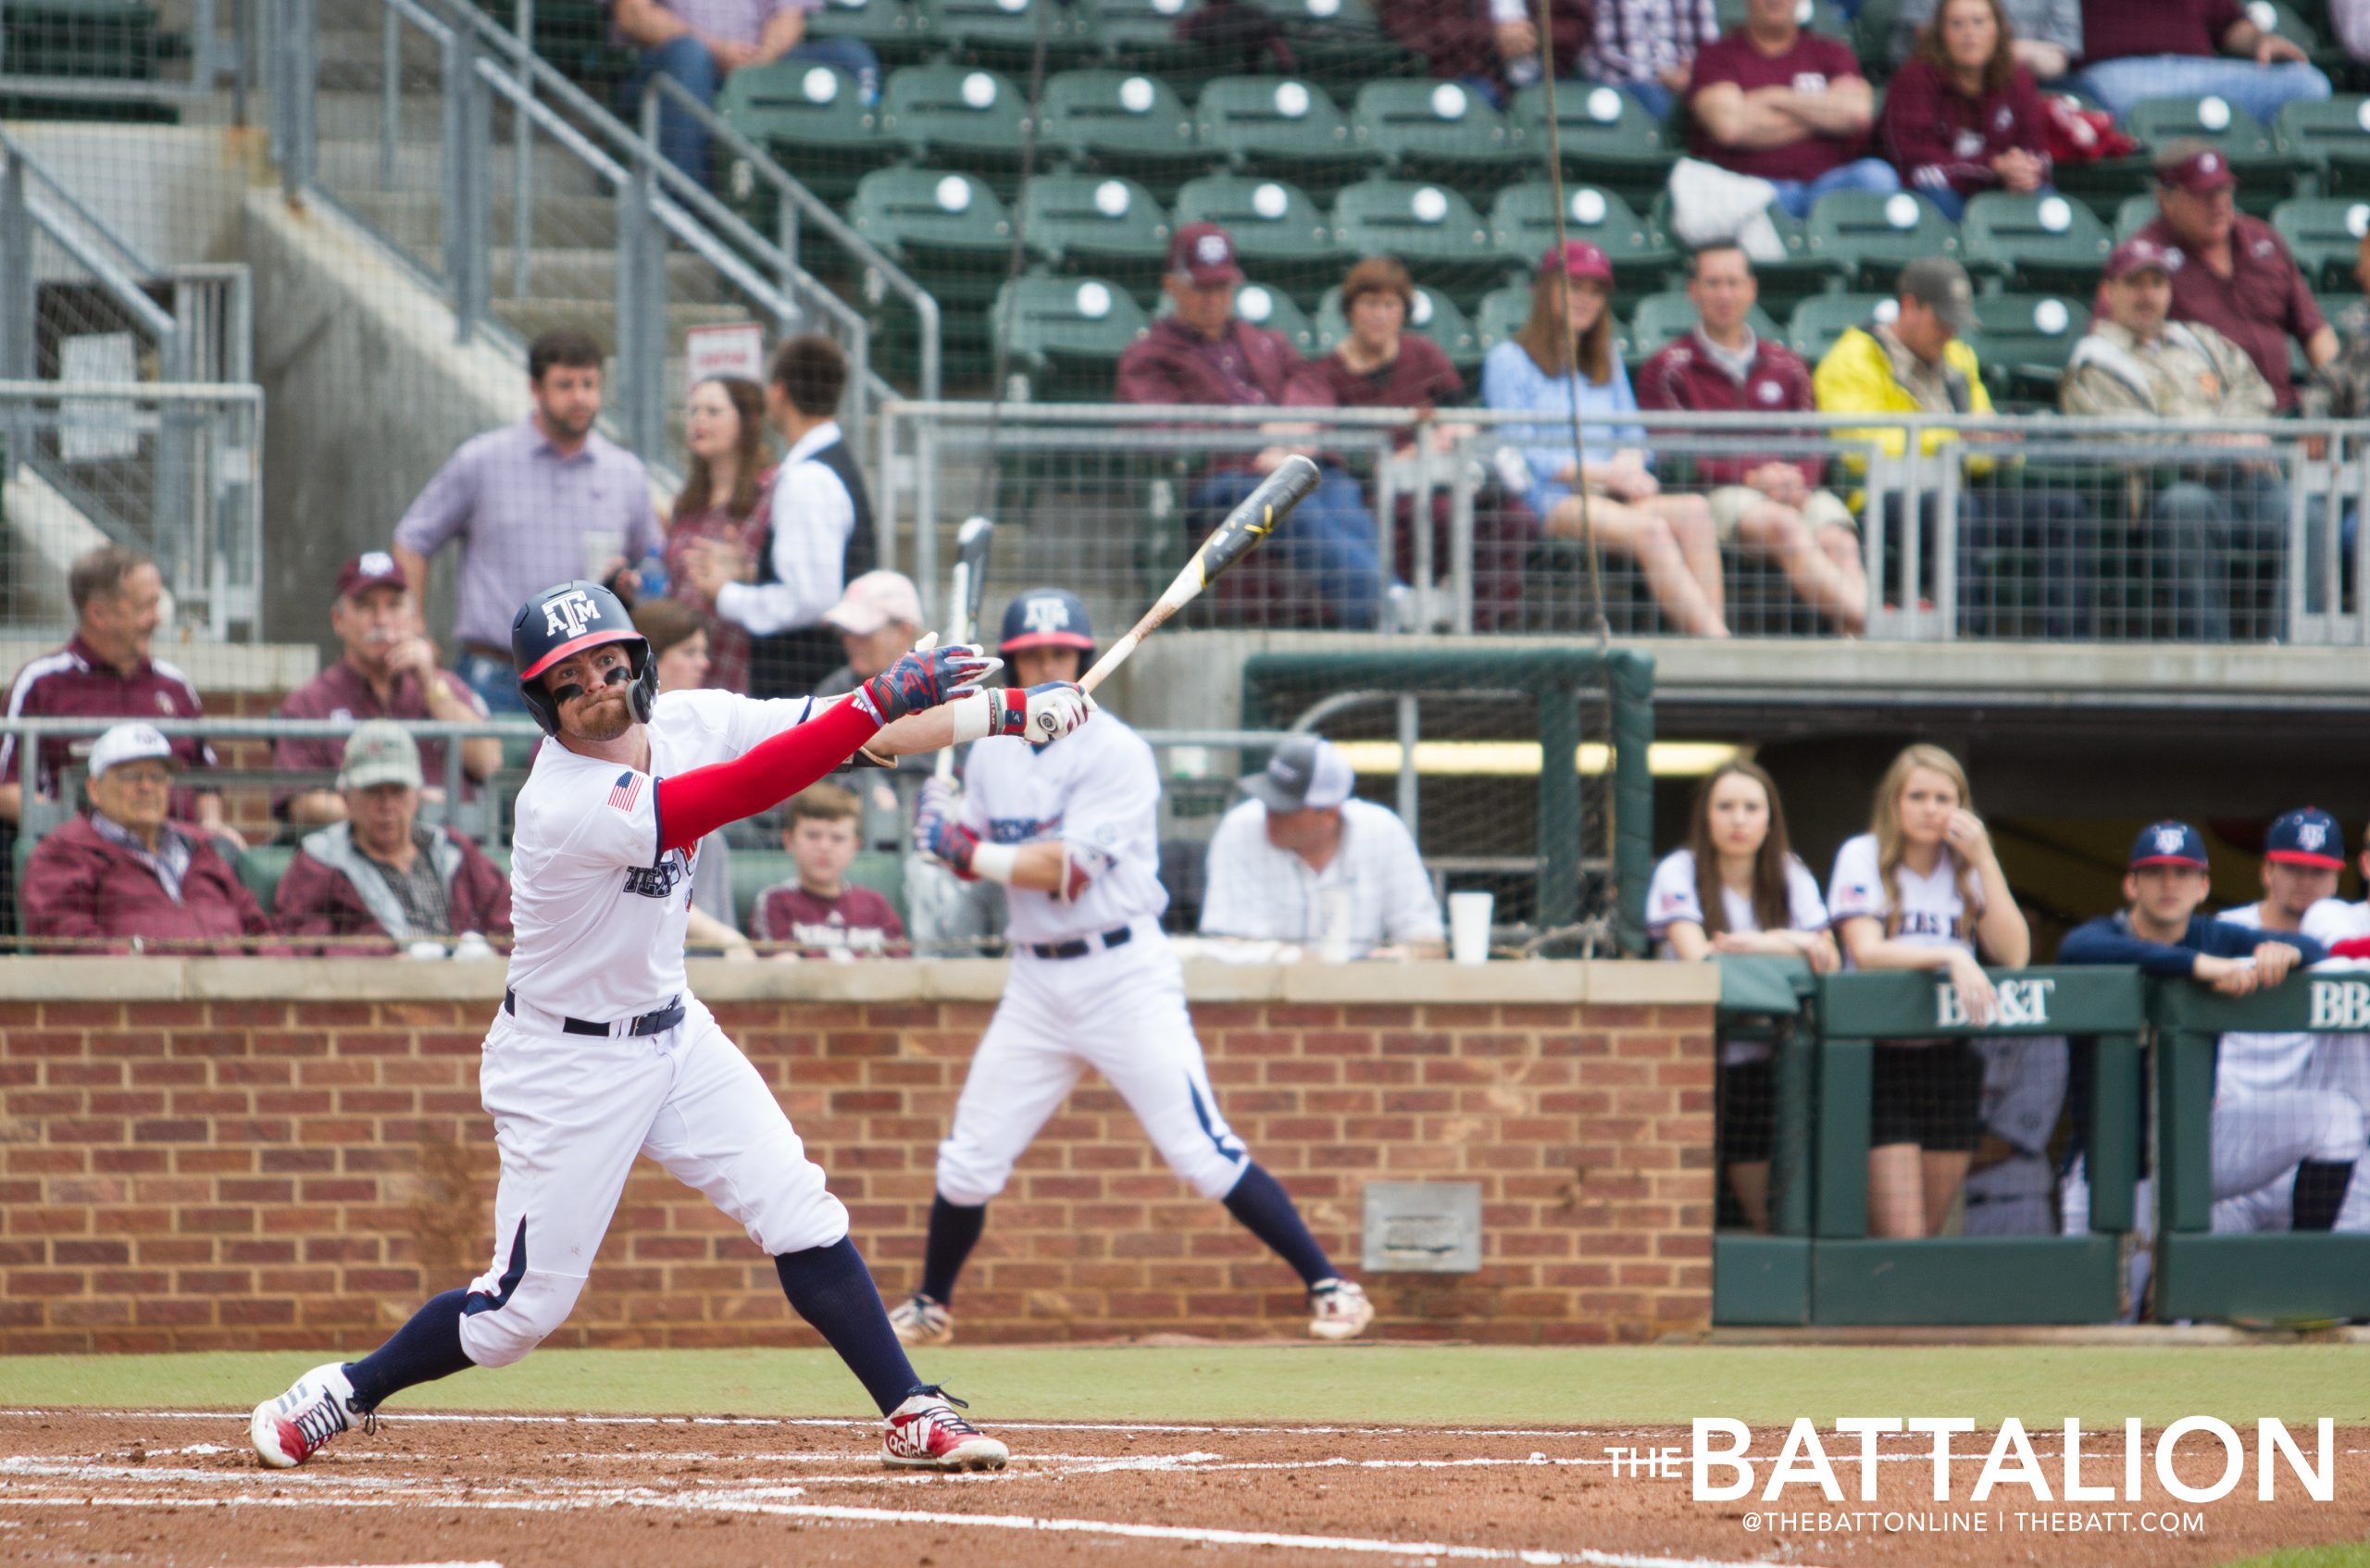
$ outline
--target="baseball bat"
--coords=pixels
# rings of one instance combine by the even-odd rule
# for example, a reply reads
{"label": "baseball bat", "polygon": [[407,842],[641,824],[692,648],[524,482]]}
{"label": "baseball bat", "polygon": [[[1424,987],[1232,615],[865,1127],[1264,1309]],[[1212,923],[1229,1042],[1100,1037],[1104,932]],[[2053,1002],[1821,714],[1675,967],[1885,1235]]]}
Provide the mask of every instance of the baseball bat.
{"label": "baseball bat", "polygon": [[1293,508],[1314,492],[1321,477],[1316,464],[1304,455],[1290,455],[1207,536],[1160,598],[1122,638],[1113,644],[1080,679],[1080,688],[1091,694],[1145,639],[1267,537]]}
{"label": "baseball bat", "polygon": [[[955,560],[951,572],[949,597],[952,619],[948,643],[969,643],[974,638],[984,589],[987,565],[994,525],[987,516],[975,515],[964,522],[957,534]],[[939,750],[933,765],[937,778],[950,781],[954,776],[954,754],[952,746]]]}

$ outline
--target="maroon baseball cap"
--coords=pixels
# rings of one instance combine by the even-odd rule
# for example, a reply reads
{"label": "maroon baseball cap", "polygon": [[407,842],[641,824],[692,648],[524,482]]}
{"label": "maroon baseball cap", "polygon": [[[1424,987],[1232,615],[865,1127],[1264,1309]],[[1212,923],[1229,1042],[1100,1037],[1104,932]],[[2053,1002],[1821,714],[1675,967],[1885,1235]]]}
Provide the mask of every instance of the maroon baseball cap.
{"label": "maroon baseball cap", "polygon": [[2181,268],[2184,257],[2179,250],[2142,237],[2133,237],[2116,245],[2104,265],[2104,278],[2109,280],[2118,280],[2141,271],[2153,270],[2171,276]]}
{"label": "maroon baseball cap", "polygon": [[1559,246],[1551,246],[1543,255],[1539,269],[1541,275],[1553,275],[1559,267],[1567,277],[1576,280],[1595,279],[1610,287],[1614,281],[1614,271],[1609,258],[1599,246],[1585,241],[1565,241]]}
{"label": "maroon baseball cap", "polygon": [[2201,195],[2235,187],[2237,180],[2227,156],[2215,146],[2192,138],[2184,138],[2168,144],[2155,159],[2154,170],[2160,184]]}
{"label": "maroon baseball cap", "polygon": [[369,590],[380,587],[392,587],[408,591],[410,586],[407,579],[392,554],[384,551],[370,551],[351,559],[343,566],[337,579],[335,592],[337,598],[350,600]]}
{"label": "maroon baseball cap", "polygon": [[1238,262],[1230,235],[1218,223],[1202,222],[1183,225],[1175,233],[1169,249],[1168,272],[1184,278],[1196,286],[1243,281],[1244,275]]}

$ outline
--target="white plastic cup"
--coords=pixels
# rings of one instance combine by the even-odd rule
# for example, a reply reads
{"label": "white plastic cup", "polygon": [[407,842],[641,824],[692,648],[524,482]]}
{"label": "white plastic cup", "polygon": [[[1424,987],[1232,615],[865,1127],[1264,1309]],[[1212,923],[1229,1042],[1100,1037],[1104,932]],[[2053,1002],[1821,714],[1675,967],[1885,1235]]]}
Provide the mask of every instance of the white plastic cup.
{"label": "white plastic cup", "polygon": [[1452,892],[1448,900],[1452,958],[1459,964],[1480,964],[1488,962],[1494,901],[1493,894],[1486,890]]}
{"label": "white plastic cup", "polygon": [[1319,896],[1318,957],[1321,962],[1328,964],[1344,964],[1352,959],[1350,892],[1346,886],[1322,890]]}

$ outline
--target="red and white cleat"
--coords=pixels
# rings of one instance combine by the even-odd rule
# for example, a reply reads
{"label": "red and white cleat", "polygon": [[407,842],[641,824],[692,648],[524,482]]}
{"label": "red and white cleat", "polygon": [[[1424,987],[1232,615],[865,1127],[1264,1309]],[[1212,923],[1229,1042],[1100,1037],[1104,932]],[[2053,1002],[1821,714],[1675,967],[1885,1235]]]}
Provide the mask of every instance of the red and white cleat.
{"label": "red and white cleat", "polygon": [[881,1462],[888,1467],[952,1471],[1003,1469],[1009,1459],[1007,1445],[979,1431],[954,1407],[961,1404],[932,1385],[917,1390],[887,1417]]}
{"label": "red and white cleat", "polygon": [[251,1416],[251,1438],[259,1458],[266,1467],[289,1468],[302,1464],[335,1437],[359,1423],[368,1430],[376,1426],[375,1418],[353,1407],[353,1389],[339,1362],[307,1371],[285,1394],[258,1405]]}
{"label": "red and white cleat", "polygon": [[1307,1329],[1312,1337],[1328,1340],[1345,1340],[1360,1335],[1371,1324],[1376,1312],[1361,1287],[1353,1282],[1337,1279],[1321,1282],[1308,1292],[1312,1315]]}

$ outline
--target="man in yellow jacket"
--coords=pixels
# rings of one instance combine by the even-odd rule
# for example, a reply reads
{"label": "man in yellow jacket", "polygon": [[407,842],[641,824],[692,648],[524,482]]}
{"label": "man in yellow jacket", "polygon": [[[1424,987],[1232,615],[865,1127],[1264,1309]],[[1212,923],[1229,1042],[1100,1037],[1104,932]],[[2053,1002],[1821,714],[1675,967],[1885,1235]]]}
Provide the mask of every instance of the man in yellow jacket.
{"label": "man in yellow jacket", "polygon": [[[1959,629],[1991,636],[2070,640],[2089,637],[2094,624],[2096,562],[2094,529],[2088,506],[2074,493],[2023,485],[2015,467],[1983,454],[1962,458],[1967,484],[1959,493],[1958,537]],[[1974,349],[1959,336],[1975,323],[1972,285],[1964,268],[1953,259],[1936,255],[1911,262],[1899,277],[1896,317],[1847,330],[1822,358],[1813,377],[1819,411],[1902,417],[1986,416],[1994,412]],[[1903,424],[1879,424],[1836,434],[1873,443],[1889,457],[1902,456],[1908,442]],[[1919,453],[1930,457],[1962,438],[1957,430],[1928,427],[1921,435]],[[1926,560],[1935,559],[1931,493],[1918,517],[1927,538]]]}

